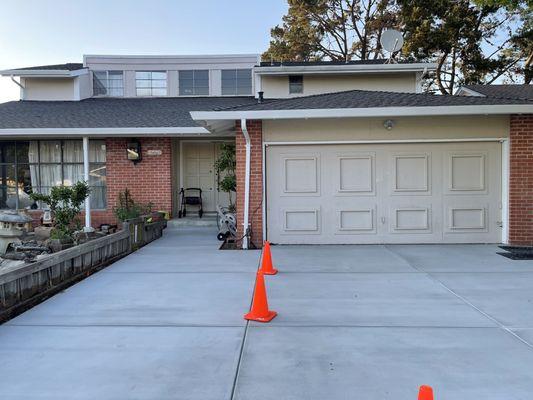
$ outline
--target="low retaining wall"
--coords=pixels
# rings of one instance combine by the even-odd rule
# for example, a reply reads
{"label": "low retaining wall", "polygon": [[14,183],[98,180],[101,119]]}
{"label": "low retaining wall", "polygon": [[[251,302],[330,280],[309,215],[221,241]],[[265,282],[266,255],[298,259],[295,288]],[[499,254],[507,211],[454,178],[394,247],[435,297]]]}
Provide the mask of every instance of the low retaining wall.
{"label": "low retaining wall", "polygon": [[17,266],[0,273],[0,322],[6,321],[50,296],[97,271],[152,241],[162,236],[163,230],[166,226],[166,221],[162,217],[154,222],[149,222],[144,218],[138,218],[124,223],[121,231],[50,255],[33,263]]}

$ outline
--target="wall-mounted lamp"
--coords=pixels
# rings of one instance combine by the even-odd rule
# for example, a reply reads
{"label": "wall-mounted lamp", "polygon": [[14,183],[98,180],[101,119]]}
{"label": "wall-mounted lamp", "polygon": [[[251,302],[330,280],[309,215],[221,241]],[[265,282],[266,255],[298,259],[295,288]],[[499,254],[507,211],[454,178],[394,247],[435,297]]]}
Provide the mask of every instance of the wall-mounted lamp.
{"label": "wall-mounted lamp", "polygon": [[136,164],[142,160],[141,146],[140,142],[136,139],[133,139],[127,143],[127,159],[131,161],[135,164]]}
{"label": "wall-mounted lamp", "polygon": [[388,130],[392,130],[392,129],[395,125],[395,121],[391,119],[390,119],[383,121],[383,126]]}

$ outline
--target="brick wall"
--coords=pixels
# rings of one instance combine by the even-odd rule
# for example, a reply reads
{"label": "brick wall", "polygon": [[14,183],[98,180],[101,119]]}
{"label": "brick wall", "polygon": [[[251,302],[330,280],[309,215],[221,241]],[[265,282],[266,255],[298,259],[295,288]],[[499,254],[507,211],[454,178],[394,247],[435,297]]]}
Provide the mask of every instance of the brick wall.
{"label": "brick wall", "polygon": [[510,119],[510,168],[509,191],[509,243],[516,245],[533,245],[533,114],[526,115],[512,115]]}
{"label": "brick wall", "polygon": [[[134,200],[141,203],[153,202],[153,209],[157,211],[172,211],[171,165],[172,160],[171,147],[171,138],[139,138],[141,145],[142,161],[136,164],[127,159],[126,151],[128,139],[118,138],[108,138],[106,142],[107,190],[107,203],[108,213],[112,212],[112,208],[118,204],[118,194],[128,188]],[[148,155],[148,150],[160,150],[162,155]]]}
{"label": "brick wall", "polygon": [[[246,123],[251,140],[251,161],[249,219],[252,226],[252,242],[258,247],[262,247],[262,186],[262,167],[263,163],[262,156],[262,122],[253,120]],[[238,238],[243,235],[244,202],[245,170],[245,140],[240,127],[240,121],[236,121],[236,157],[237,165],[236,169],[237,185],[237,197],[236,202],[237,210],[238,232]]]}

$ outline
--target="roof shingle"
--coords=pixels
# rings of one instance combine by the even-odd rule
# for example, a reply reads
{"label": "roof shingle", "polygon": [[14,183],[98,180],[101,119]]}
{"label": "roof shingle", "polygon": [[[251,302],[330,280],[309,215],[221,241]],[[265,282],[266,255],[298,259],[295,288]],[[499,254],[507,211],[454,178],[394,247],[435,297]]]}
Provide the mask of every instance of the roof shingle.
{"label": "roof shingle", "polygon": [[194,110],[206,111],[221,107],[229,107],[257,102],[253,97],[199,97],[197,98],[94,98],[78,101],[16,101],[0,104],[0,129],[55,128],[73,128],[158,127],[196,127],[200,126],[191,118],[189,111]]}

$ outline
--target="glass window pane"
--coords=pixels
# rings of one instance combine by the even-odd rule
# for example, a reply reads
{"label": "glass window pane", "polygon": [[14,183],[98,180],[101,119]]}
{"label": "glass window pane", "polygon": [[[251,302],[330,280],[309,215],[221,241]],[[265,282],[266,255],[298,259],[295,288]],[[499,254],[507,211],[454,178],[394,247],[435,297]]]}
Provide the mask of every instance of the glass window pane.
{"label": "glass window pane", "polygon": [[222,70],[221,73],[222,80],[234,80],[236,76],[236,70]]}
{"label": "glass window pane", "polygon": [[104,163],[106,160],[106,145],[104,140],[90,140],[89,143],[89,161],[92,162],[100,162]]}
{"label": "glass window pane", "polygon": [[110,71],[108,72],[109,76],[109,79],[113,79],[122,81],[123,77],[123,72],[121,71]]}
{"label": "glass window pane", "polygon": [[106,165],[104,164],[95,164],[91,163],[90,166],[90,177],[89,182],[90,186],[105,186],[106,184]]}
{"label": "glass window pane", "polygon": [[183,71],[179,71],[179,76],[180,82],[183,78],[183,80],[188,79],[192,80],[193,78],[193,71],[191,70],[181,70]]}
{"label": "glass window pane", "polygon": [[208,73],[209,75],[209,71],[207,70],[195,70],[194,73],[194,79],[197,80],[208,80],[209,78]]}
{"label": "glass window pane", "polygon": [[16,149],[17,147],[17,162],[20,163],[28,163],[29,161],[28,153],[29,151],[29,142],[24,142],[20,141],[22,142],[17,142]]}
{"label": "glass window pane", "polygon": [[151,94],[151,89],[137,89],[136,92],[137,96],[150,96]]}
{"label": "glass window pane", "polygon": [[15,142],[0,142],[1,144],[1,155],[0,162],[7,163],[14,163],[15,161],[16,147]]}
{"label": "glass window pane", "polygon": [[7,186],[15,186],[15,165],[13,164],[3,164],[1,165],[0,166],[0,185]]}
{"label": "glass window pane", "polygon": [[39,142],[37,141],[31,141],[29,144],[28,156],[30,164],[31,163],[37,163],[39,160],[38,156],[39,154],[39,150],[38,152],[39,146]]}
{"label": "glass window pane", "polygon": [[84,181],[84,175],[83,164],[63,164],[63,185],[67,186],[71,186],[77,183],[77,182]]}
{"label": "glass window pane", "polygon": [[153,80],[152,83],[152,87],[159,88],[166,88],[166,81],[162,80]]}
{"label": "glass window pane", "polygon": [[124,95],[123,88],[119,88],[121,89],[110,89],[108,92],[109,96],[116,97],[122,97]]}
{"label": "glass window pane", "polygon": [[61,162],[61,141],[56,141],[46,140],[40,142],[40,163],[47,162]]}
{"label": "glass window pane", "polygon": [[150,80],[137,80],[136,85],[137,88],[150,88],[151,86],[152,81]]}
{"label": "glass window pane", "polygon": [[158,89],[154,88],[153,90],[152,88],[152,96],[166,96],[167,93],[166,88],[162,89]]}
{"label": "glass window pane", "polygon": [[107,75],[106,71],[95,71],[93,76],[100,80],[106,80],[107,76]]}
{"label": "glass window pane", "polygon": [[151,75],[151,79],[157,80],[156,79],[162,80],[166,80],[166,72],[152,72]]}
{"label": "glass window pane", "polygon": [[250,95],[252,92],[252,87],[250,86],[238,86],[237,89],[236,94],[239,95]]}
{"label": "glass window pane", "polygon": [[46,165],[40,165],[40,172],[41,184],[43,187],[47,187],[58,186],[62,185],[61,172],[61,164],[50,164]]}
{"label": "glass window pane", "polygon": [[106,193],[107,191],[105,186],[101,186],[97,187],[91,187],[90,200],[92,209],[106,209],[107,204],[106,197]]}
{"label": "glass window pane", "polygon": [[65,140],[63,143],[63,162],[76,162],[78,163],[83,162],[83,144],[81,140]]}
{"label": "glass window pane", "polygon": [[197,87],[194,94],[197,95],[208,95],[209,93],[209,88],[207,87]]}
{"label": "glass window pane", "polygon": [[151,74],[150,72],[142,71],[137,71],[136,74],[136,79],[151,79]]}

